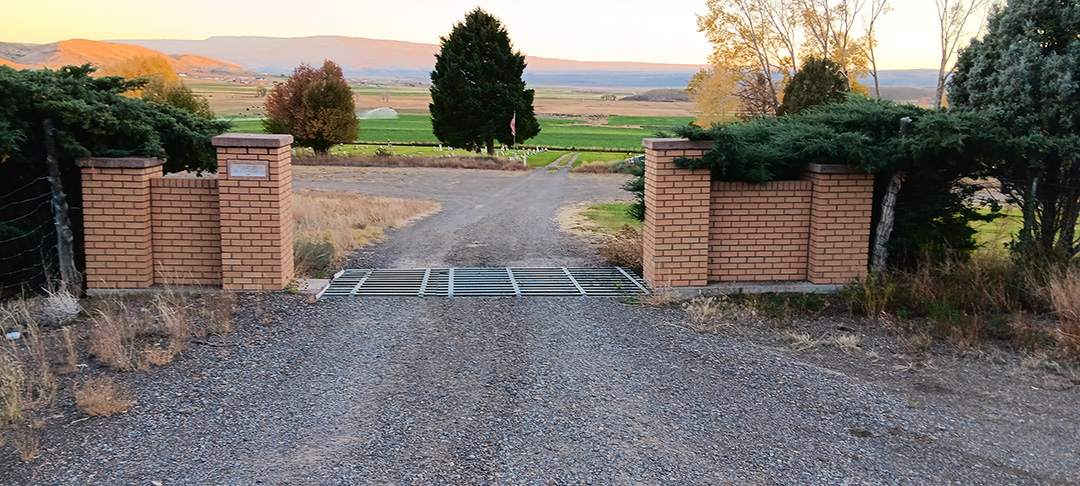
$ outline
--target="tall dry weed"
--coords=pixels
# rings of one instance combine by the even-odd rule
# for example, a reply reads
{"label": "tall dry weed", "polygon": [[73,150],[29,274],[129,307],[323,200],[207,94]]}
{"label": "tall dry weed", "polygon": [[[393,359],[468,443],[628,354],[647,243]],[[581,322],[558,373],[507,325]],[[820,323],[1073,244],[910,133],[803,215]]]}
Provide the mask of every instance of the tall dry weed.
{"label": "tall dry weed", "polygon": [[1048,286],[1049,293],[1054,312],[1058,318],[1063,341],[1080,355],[1080,270],[1070,269],[1061,273],[1051,279]]}
{"label": "tall dry weed", "polygon": [[112,377],[102,377],[89,379],[75,391],[76,407],[91,416],[109,416],[126,412],[130,409],[133,401],[131,393],[119,386]]}
{"label": "tall dry weed", "polygon": [[907,299],[914,307],[924,307],[931,303],[946,303],[963,311],[980,313],[992,311],[1007,312],[1018,310],[1021,306],[1022,279],[1014,262],[1003,249],[984,249],[975,252],[967,258],[956,256],[940,261],[924,260],[913,275],[907,277]]}
{"label": "tall dry weed", "polygon": [[121,371],[145,369],[147,364],[138,346],[137,337],[146,333],[150,326],[146,316],[141,312],[135,312],[122,302],[118,301],[105,304],[91,319],[89,351],[97,360],[114,369]]}
{"label": "tall dry weed", "polygon": [[642,272],[643,262],[643,242],[641,232],[628,225],[624,225],[622,229],[615,235],[604,242],[598,250],[601,257],[615,265],[625,267],[639,274]]}
{"label": "tall dry weed", "polygon": [[852,312],[859,312],[871,317],[877,317],[886,313],[894,307],[897,294],[897,284],[890,276],[884,275],[867,274],[855,282],[845,287],[841,292]]}
{"label": "tall dry weed", "polygon": [[0,426],[21,421],[24,417],[23,394],[23,386],[25,378],[22,365],[16,356],[12,347],[8,345],[0,345]]}
{"label": "tall dry weed", "polygon": [[416,219],[437,212],[440,206],[435,202],[364,196],[358,194],[321,191],[301,191],[294,194],[293,209],[296,225],[295,251],[297,270],[299,274],[310,274],[342,261],[351,251],[381,238],[383,229],[401,227]]}

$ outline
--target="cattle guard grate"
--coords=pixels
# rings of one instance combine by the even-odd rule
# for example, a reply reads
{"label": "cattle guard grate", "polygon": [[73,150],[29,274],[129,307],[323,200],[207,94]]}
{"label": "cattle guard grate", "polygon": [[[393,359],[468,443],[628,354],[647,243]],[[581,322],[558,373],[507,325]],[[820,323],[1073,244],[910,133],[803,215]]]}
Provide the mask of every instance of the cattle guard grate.
{"label": "cattle guard grate", "polygon": [[481,296],[630,296],[650,293],[644,283],[623,267],[593,268],[584,267],[502,268],[489,268],[371,269],[351,269],[340,271],[317,297],[390,296],[446,297]]}

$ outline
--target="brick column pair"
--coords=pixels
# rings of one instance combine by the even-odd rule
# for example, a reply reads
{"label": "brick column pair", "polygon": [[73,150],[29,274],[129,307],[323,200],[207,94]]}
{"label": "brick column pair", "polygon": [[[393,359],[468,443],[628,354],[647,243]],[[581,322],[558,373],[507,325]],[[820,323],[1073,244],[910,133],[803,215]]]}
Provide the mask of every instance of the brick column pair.
{"label": "brick column pair", "polygon": [[714,146],[712,141],[690,141],[686,139],[644,139],[643,144],[646,150],[645,185],[645,220],[643,226],[643,276],[653,287],[705,286],[708,282],[709,224],[711,173],[710,169],[688,170],[676,168],[673,162],[678,157],[699,158]]}

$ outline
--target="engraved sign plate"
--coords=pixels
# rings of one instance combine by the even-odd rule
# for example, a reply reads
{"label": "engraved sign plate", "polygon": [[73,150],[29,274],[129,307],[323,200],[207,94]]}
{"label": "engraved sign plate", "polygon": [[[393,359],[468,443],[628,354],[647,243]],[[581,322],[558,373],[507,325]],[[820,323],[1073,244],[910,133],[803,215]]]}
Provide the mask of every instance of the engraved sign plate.
{"label": "engraved sign plate", "polygon": [[268,178],[268,168],[267,163],[231,161],[228,164],[228,177],[258,178]]}

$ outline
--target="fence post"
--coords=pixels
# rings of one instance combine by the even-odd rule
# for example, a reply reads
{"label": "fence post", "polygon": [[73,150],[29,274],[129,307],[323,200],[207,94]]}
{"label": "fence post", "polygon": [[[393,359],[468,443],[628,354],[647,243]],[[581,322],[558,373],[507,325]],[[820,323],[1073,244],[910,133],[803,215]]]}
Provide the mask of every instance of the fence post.
{"label": "fence post", "polygon": [[282,290],[293,276],[293,253],[294,225],[291,201],[291,144],[294,138],[290,135],[227,134],[214,137],[212,143],[217,148],[222,261],[222,285],[224,289],[243,290]]}

